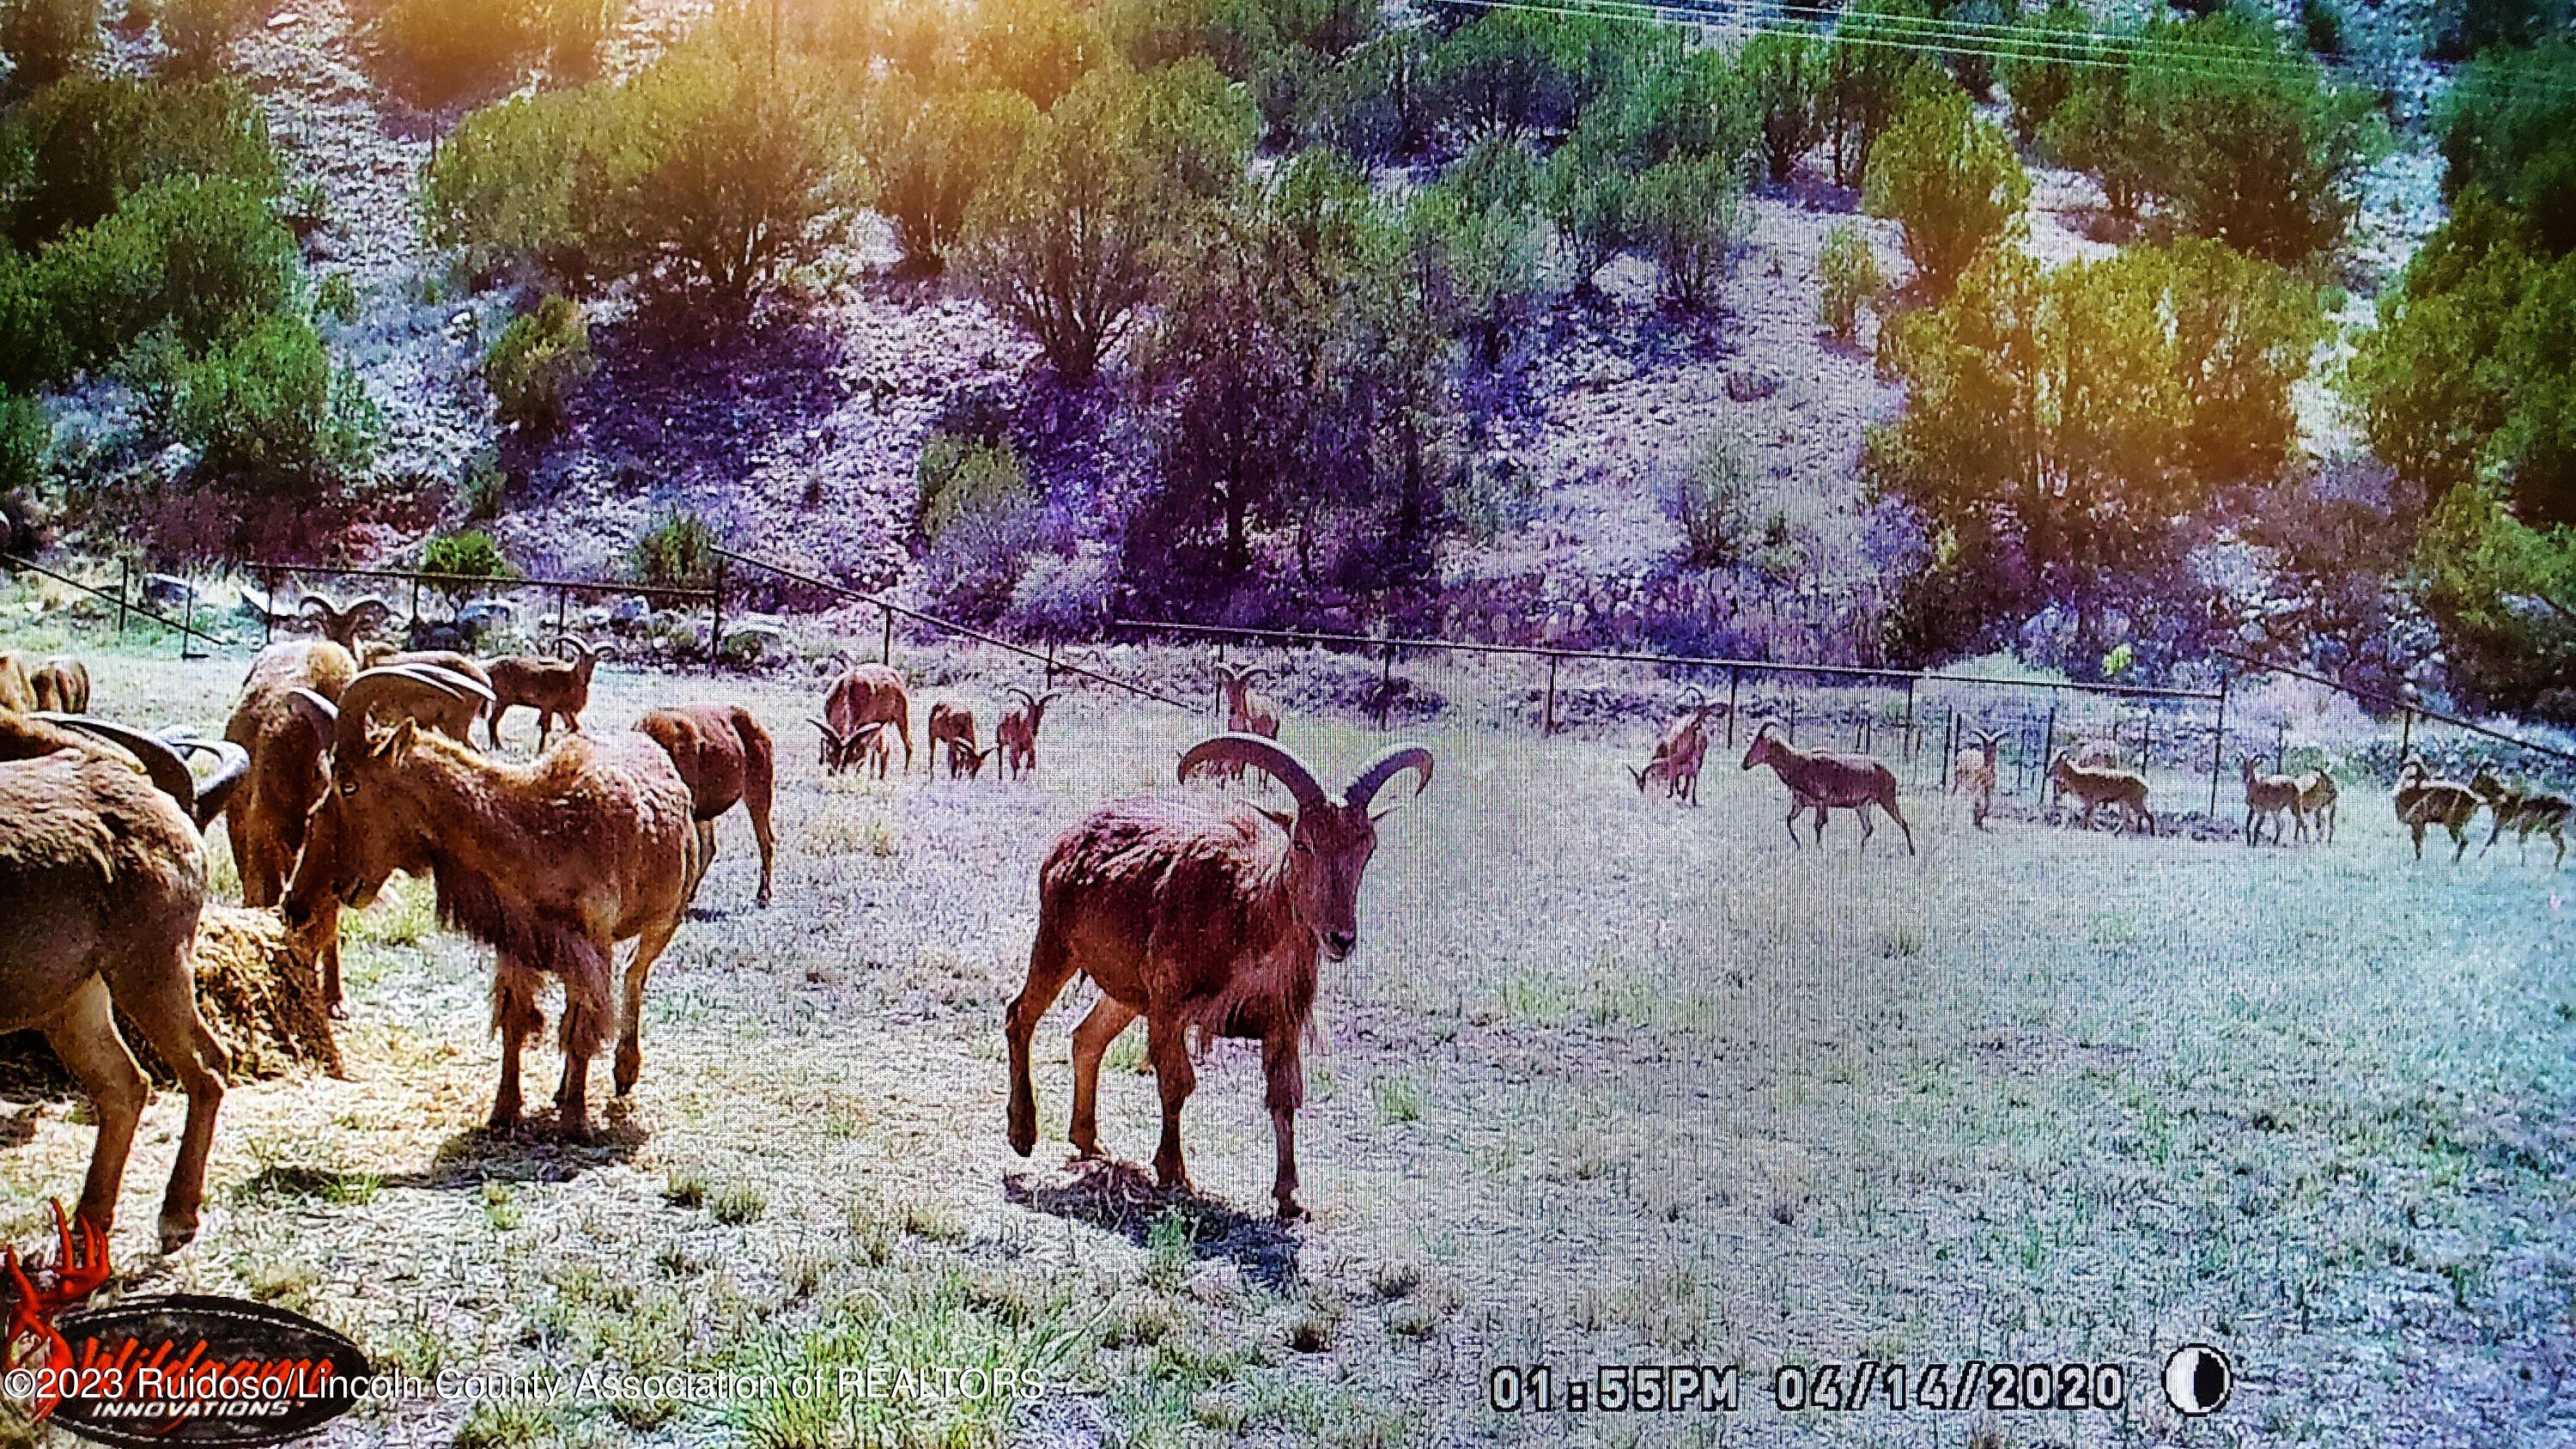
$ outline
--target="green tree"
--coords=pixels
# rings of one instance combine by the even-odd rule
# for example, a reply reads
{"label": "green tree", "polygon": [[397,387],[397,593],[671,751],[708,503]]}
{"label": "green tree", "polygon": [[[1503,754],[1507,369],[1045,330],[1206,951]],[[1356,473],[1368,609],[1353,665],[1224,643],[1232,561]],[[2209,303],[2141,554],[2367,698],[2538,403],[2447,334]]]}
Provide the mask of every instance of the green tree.
{"label": "green tree", "polygon": [[922,97],[899,76],[880,87],[872,99],[861,142],[862,154],[877,180],[879,207],[892,222],[908,268],[929,273],[944,267],[946,253],[957,241],[974,198],[994,177],[1007,173],[1038,117],[1036,106],[1017,91],[981,90]]}
{"label": "green tree", "polygon": [[2126,68],[2108,67],[2078,74],[2039,128],[2041,147],[2060,163],[2092,173],[2102,186],[2112,215],[2135,219],[2155,180],[2154,151],[2157,141],[2153,121],[2134,106]]}
{"label": "green tree", "polygon": [[1758,118],[1765,164],[1773,182],[1788,182],[1798,161],[1820,142],[1825,135],[1824,86],[1827,69],[1821,44],[1800,34],[1764,33],[1747,42],[1738,63],[1750,105]]}
{"label": "green tree", "polygon": [[174,345],[193,353],[230,338],[285,308],[302,282],[301,262],[293,238],[271,214],[265,196],[238,181],[178,176],[142,189],[108,218],[53,245],[38,258],[34,281],[59,332],[56,357],[65,368],[99,368],[115,362],[133,341],[164,329]]}
{"label": "green tree", "polygon": [[639,164],[620,219],[632,271],[666,267],[683,284],[738,298],[768,287],[786,268],[812,259],[831,238],[824,224],[840,211],[836,187],[844,178],[819,87],[802,65],[783,66],[775,75],[741,47],[720,38],[669,54],[631,82],[627,126],[638,132]]}
{"label": "green tree", "polygon": [[1462,339],[1478,365],[1494,367],[1548,292],[1551,278],[1538,221],[1542,174],[1527,149],[1512,140],[1497,138],[1482,143],[1414,199],[1405,223],[1426,309],[1446,334]]}
{"label": "green tree", "polygon": [[2034,142],[2057,112],[2074,94],[2087,70],[2099,62],[2100,48],[2094,43],[2090,17],[2081,6],[2058,0],[2040,13],[2025,20],[2006,41],[1997,73],[2010,99],[2014,130],[2024,145]]}
{"label": "green tree", "polygon": [[2528,527],[2484,486],[2463,483],[2447,492],[2429,515],[2417,543],[2414,584],[2452,652],[2452,678],[2480,704],[2494,708],[2521,709],[2538,706],[2564,719],[2576,717],[2576,694],[2567,683],[2576,676],[2576,529]]}
{"label": "green tree", "polygon": [[1110,52],[1110,44],[1087,12],[1061,0],[978,0],[966,39],[968,58],[991,85],[1021,92],[1041,110],[1049,109]]}
{"label": "green tree", "polygon": [[0,54],[6,54],[14,68],[12,80],[22,93],[33,92],[91,64],[100,47],[98,0],[0,0]]}
{"label": "green tree", "polygon": [[2520,210],[2534,225],[2536,243],[2557,254],[2576,250],[2576,41],[2555,36],[2530,50],[2490,50],[2463,72],[2449,92],[2438,120],[2446,162],[2445,191],[2453,199],[2474,186]]}
{"label": "green tree", "polygon": [[435,105],[500,88],[515,78],[540,48],[539,15],[531,0],[388,0],[369,23],[367,33],[396,86],[417,98]]}
{"label": "green tree", "polygon": [[256,0],[164,0],[159,22],[162,39],[169,45],[181,70],[194,74],[207,74],[219,68],[223,55],[253,17]]}
{"label": "green tree", "polygon": [[1825,138],[1830,144],[1834,184],[1856,187],[1867,173],[1870,154],[1882,134],[1912,102],[1930,93],[1957,88],[1944,70],[1920,50],[1930,17],[1919,0],[1859,0],[1843,12],[1823,53],[1823,111]]}
{"label": "green tree", "polygon": [[1953,92],[1916,101],[1884,136],[1873,152],[1863,196],[1868,214],[1898,221],[1918,282],[1934,295],[1945,292],[1976,253],[1991,242],[2015,236],[2022,228],[2030,183],[2002,127],[1976,116],[1965,93]]}
{"label": "green tree", "polygon": [[30,104],[24,116],[29,172],[11,210],[11,235],[28,250],[108,217],[130,195],[154,183],[179,176],[225,177],[274,197],[281,185],[281,163],[256,100],[230,81],[164,84],[127,77],[73,76],[50,87]]}
{"label": "green tree", "polygon": [[36,399],[12,394],[5,386],[0,386],[0,500],[14,501],[22,510],[36,495],[44,479],[44,465],[51,446],[51,425],[43,405]]}
{"label": "green tree", "polygon": [[1819,257],[1820,289],[1820,320],[1835,337],[1847,343],[1856,340],[1860,316],[1865,308],[1877,305],[1887,286],[1873,248],[1857,229],[1847,224],[1835,227],[1829,234]]}
{"label": "green tree", "polygon": [[1087,382],[1133,326],[1155,283],[1154,251],[1171,230],[1182,191],[1168,167],[1172,158],[1149,151],[1144,134],[1149,120],[1143,87],[1130,75],[1095,71],[1035,125],[1012,168],[978,194],[957,252],[964,273],[996,311],[1034,337],[1059,375],[1071,383]]}
{"label": "green tree", "polygon": [[1641,238],[1636,200],[1637,183],[1624,158],[1585,146],[1567,145],[1549,159],[1542,188],[1543,207],[1569,263],[1577,293],[1589,296],[1594,290],[1594,277],[1602,266]]}

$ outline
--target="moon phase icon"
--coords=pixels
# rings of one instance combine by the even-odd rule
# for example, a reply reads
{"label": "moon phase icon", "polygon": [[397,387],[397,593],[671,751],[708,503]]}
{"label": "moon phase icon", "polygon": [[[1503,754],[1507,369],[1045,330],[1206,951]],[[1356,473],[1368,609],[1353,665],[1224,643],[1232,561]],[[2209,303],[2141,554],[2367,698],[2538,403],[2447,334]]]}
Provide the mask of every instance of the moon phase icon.
{"label": "moon phase icon", "polygon": [[2233,1364],[2222,1351],[2208,1344],[2194,1343],[2177,1348],[2166,1360],[2162,1382],[2171,1406],[2186,1417],[2197,1418],[2212,1414],[2225,1406],[2233,1389]]}

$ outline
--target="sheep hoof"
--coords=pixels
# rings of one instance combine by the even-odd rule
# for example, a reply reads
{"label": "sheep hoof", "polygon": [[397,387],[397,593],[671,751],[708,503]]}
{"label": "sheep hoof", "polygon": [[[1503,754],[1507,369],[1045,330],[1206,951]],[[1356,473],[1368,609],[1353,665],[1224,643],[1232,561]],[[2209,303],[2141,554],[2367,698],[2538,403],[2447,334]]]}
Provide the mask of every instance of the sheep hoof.
{"label": "sheep hoof", "polygon": [[1277,1218],[1284,1223],[1305,1220],[1310,1217],[1309,1212],[1301,1206],[1293,1196],[1282,1194],[1277,1199]]}
{"label": "sheep hoof", "polygon": [[199,1231],[199,1222],[196,1213],[177,1214],[165,1212],[160,1220],[158,1229],[160,1248],[165,1255],[175,1253],[193,1241]]}

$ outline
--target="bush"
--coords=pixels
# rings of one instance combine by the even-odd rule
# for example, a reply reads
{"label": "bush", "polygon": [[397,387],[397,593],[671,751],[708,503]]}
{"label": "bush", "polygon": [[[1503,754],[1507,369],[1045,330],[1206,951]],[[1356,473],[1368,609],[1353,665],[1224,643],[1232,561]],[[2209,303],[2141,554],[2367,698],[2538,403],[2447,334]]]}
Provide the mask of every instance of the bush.
{"label": "bush", "polygon": [[161,10],[159,22],[162,38],[173,51],[179,66],[190,73],[206,73],[218,69],[225,54],[259,9],[261,0],[168,0]]}
{"label": "bush", "polygon": [[1037,108],[1023,95],[1005,90],[978,90],[921,97],[915,88],[896,78],[877,88],[862,134],[861,150],[878,184],[878,208],[892,223],[907,266],[926,273],[943,268],[948,250],[957,243],[973,200],[992,179],[1007,173],[1038,119]]}
{"label": "bush", "polygon": [[2432,512],[2418,541],[2414,570],[2416,590],[2441,627],[2453,655],[2453,677],[2483,707],[2522,710],[2539,704],[2554,691],[2562,702],[2576,661],[2576,529],[2527,527],[2484,487],[2465,483],[2450,490]]}
{"label": "bush", "polygon": [[719,539],[715,529],[701,516],[684,510],[663,512],[629,550],[629,571],[638,583],[664,587],[701,587],[714,576]]}
{"label": "bush", "polygon": [[472,113],[434,154],[424,177],[421,199],[430,238],[436,245],[460,249],[468,272],[487,281],[517,269],[538,273],[581,291],[615,274],[623,261],[614,219],[621,206],[622,140],[616,118],[601,92],[586,89],[507,101]]}
{"label": "bush", "polygon": [[1459,29],[1431,53],[1426,78],[1436,109],[1466,137],[1562,135],[1594,100],[1646,70],[1649,50],[1675,44],[1654,28],[1592,17],[1565,17],[1538,11],[1493,11]]}
{"label": "bush", "polygon": [[50,424],[43,406],[36,399],[12,395],[5,387],[0,387],[0,498],[24,502],[34,498],[43,479],[45,461],[51,445]]}
{"label": "bush", "polygon": [[[514,576],[516,572],[504,557],[492,536],[480,529],[444,533],[428,540],[423,549],[421,570],[427,573],[452,575],[474,579],[504,579]],[[449,584],[439,589],[453,601],[462,599],[469,589]]]}
{"label": "bush", "polygon": [[496,401],[501,420],[545,435],[559,425],[565,395],[595,371],[587,322],[577,304],[561,296],[547,296],[532,313],[514,318],[495,338],[483,359],[483,373]]}
{"label": "bush", "polygon": [[1706,435],[1667,488],[1666,507],[1683,534],[1686,560],[1693,567],[1719,567],[1732,565],[1743,560],[1752,529],[1750,500],[1752,472],[1743,440],[1728,431]]}
{"label": "bush", "polygon": [[100,47],[98,0],[0,0],[0,53],[5,53],[14,67],[12,81],[23,92],[32,92],[90,64]]}
{"label": "bush", "polygon": [[1017,508],[1037,499],[1024,461],[1008,441],[942,434],[927,442],[918,465],[916,524],[925,539],[935,544],[948,529],[969,515]]}
{"label": "bush", "polygon": [[286,502],[307,501],[362,474],[372,463],[382,437],[382,418],[352,370],[332,365],[317,334],[300,316],[271,316],[235,339],[217,343],[201,358],[181,364],[172,388],[171,433],[197,450],[201,472],[236,488]]}
{"label": "bush", "polygon": [[2005,54],[1998,65],[1998,77],[2010,98],[2013,128],[2022,143],[2031,144],[2076,90],[2096,55],[2090,18],[2081,6],[2058,0],[2041,13],[2024,21],[2004,43]]}
{"label": "bush", "polygon": [[2532,46],[2564,31],[2571,17],[2567,0],[2439,0],[2431,29],[2430,57],[2446,61],[2463,61],[2488,56],[2499,50]]}
{"label": "bush", "polygon": [[28,176],[10,216],[10,234],[27,250],[107,218],[126,198],[155,183],[184,175],[236,180],[264,198],[275,196],[281,181],[281,163],[258,103],[232,81],[164,84],[130,78],[77,76],[55,84],[29,105],[25,117]]}
{"label": "bush", "polygon": [[2001,127],[1976,116],[1966,95],[1955,92],[1914,102],[1876,146],[1865,182],[1864,206],[1871,215],[1897,220],[1919,284],[1935,295],[1945,292],[1974,255],[1990,242],[2016,234],[2031,185]]}
{"label": "bush", "polygon": [[506,503],[510,480],[507,471],[501,467],[496,450],[485,448],[471,460],[457,490],[458,499],[467,521],[482,522],[497,518]]}
{"label": "bush", "polygon": [[1822,46],[1808,36],[1765,32],[1748,42],[1741,53],[1740,69],[1750,104],[1758,118],[1767,170],[1773,182],[1790,180],[1798,161],[1821,141],[1825,133],[1823,94],[1825,68]]}
{"label": "bush", "polygon": [[1539,174],[1519,144],[1490,140],[1415,199],[1406,220],[1412,249],[1425,284],[1427,310],[1447,334],[1463,339],[1479,366],[1495,367],[1549,292],[1550,282],[1541,236],[1533,222]]}
{"label": "bush", "polygon": [[1051,109],[1111,48],[1088,15],[1064,0],[978,0],[966,41],[967,57],[989,85],[1018,91],[1042,110]]}
{"label": "bush", "polygon": [[1826,140],[1830,142],[1833,179],[1838,186],[1858,186],[1867,173],[1870,156],[1879,138],[1914,101],[1934,92],[1957,89],[1945,71],[1917,49],[1930,19],[1920,0],[1856,0],[1840,17],[1822,55],[1822,113]]}
{"label": "bush", "polygon": [[1821,290],[1820,319],[1833,336],[1847,343],[1856,340],[1861,311],[1877,304],[1887,287],[1873,248],[1854,226],[1840,225],[1829,233],[1819,259]]}
{"label": "bush", "polygon": [[1749,226],[1739,176],[1723,158],[1667,161],[1650,169],[1639,179],[1637,203],[1644,246],[1656,263],[1660,293],[1669,304],[1694,312],[1712,308]]}
{"label": "bush", "polygon": [[262,195],[239,182],[182,177],[145,188],[107,219],[52,246],[37,260],[37,285],[60,328],[58,362],[62,368],[101,367],[117,360],[136,339],[166,328],[173,343],[191,353],[232,337],[285,308],[301,282],[301,262],[292,237],[272,216]]}
{"label": "bush", "polygon": [[597,73],[599,47],[623,15],[623,0],[543,0],[535,22],[536,39],[542,45],[553,80],[558,82],[587,80]]}
{"label": "bush", "polygon": [[400,87],[420,99],[436,104],[496,89],[515,79],[538,47],[537,8],[528,0],[389,0],[368,31]]}
{"label": "bush", "polygon": [[2556,254],[2576,250],[2576,41],[2557,36],[2530,50],[2494,51],[2482,56],[2453,85],[2439,120],[2446,162],[2445,191],[2453,199],[2474,186],[2513,206],[2535,225],[2535,242]]}
{"label": "bush", "polygon": [[2338,57],[2343,54],[2346,42],[2346,20],[2341,8],[2332,0],[2302,0],[2300,10],[2302,34],[2307,49],[2318,56]]}
{"label": "bush", "polygon": [[1560,149],[1547,168],[1542,188],[1543,206],[1568,259],[1578,292],[1590,293],[1598,269],[1639,239],[1636,178],[1620,157],[1590,153],[1586,148],[1570,145]]}
{"label": "bush", "polygon": [[324,277],[316,288],[313,310],[315,316],[346,326],[356,322],[360,309],[359,293],[350,275],[345,272],[333,272]]}

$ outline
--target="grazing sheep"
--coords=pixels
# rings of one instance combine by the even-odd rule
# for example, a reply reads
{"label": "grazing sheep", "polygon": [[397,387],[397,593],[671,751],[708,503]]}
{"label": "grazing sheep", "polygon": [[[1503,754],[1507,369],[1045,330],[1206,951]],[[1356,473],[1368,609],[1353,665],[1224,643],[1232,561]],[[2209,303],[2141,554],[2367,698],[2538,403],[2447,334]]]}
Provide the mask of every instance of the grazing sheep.
{"label": "grazing sheep", "polygon": [[2085,829],[2093,828],[2096,810],[2105,803],[2117,806],[2122,814],[2122,829],[2135,829],[2142,821],[2150,837],[2159,833],[2156,818],[2147,805],[2148,783],[2142,775],[2130,771],[2089,766],[2079,763],[2070,750],[2060,749],[2049,768],[2049,781],[2062,794],[2072,794],[2085,803],[2080,819]]}
{"label": "grazing sheep", "polygon": [[125,1164],[150,1088],[114,1021],[120,1011],[178,1075],[189,1101],[188,1116],[157,1226],[162,1249],[173,1252],[196,1235],[206,1162],[230,1061],[197,1011],[189,958],[205,896],[205,862],[197,811],[211,815],[249,768],[246,755],[225,746],[223,772],[201,792],[176,752],[154,737],[86,721],[65,722],[113,741],[116,748],[89,745],[47,722],[0,714],[0,838],[0,948],[0,1030],[38,1029],[89,1096],[99,1130],[76,1216],[103,1241],[112,1224]]}
{"label": "grazing sheep", "polygon": [[1967,795],[1973,824],[1980,830],[1986,830],[1998,785],[2001,732],[1973,731],[1969,735],[1970,742],[1957,750],[1952,765],[1951,793]]}
{"label": "grazing sheep", "polygon": [[2284,813],[2301,816],[2301,834],[2306,833],[2298,782],[2288,775],[2261,773],[2257,756],[2246,755],[2239,758],[2247,810],[2244,834],[2248,846],[2258,845],[2261,822],[2268,818],[2272,824],[2274,845],[2280,845],[2282,838]]}
{"label": "grazing sheep", "polygon": [[568,635],[557,642],[573,658],[554,658],[538,655],[506,656],[489,661],[484,668],[492,696],[486,724],[492,749],[501,749],[500,731],[506,713],[524,705],[538,712],[540,725],[539,752],[545,749],[557,719],[573,734],[581,731],[580,715],[585,710],[596,665],[604,650],[588,641]]}
{"label": "grazing sheep", "polygon": [[2516,830],[2521,854],[2526,861],[2530,837],[2535,833],[2547,834],[2556,846],[2552,869],[2562,868],[2566,847],[2564,831],[2571,816],[2576,814],[2576,803],[2557,795],[2522,787],[2508,787],[2482,768],[2470,784],[2487,802],[2494,817],[2489,839],[2481,848],[2482,857],[2508,827]]}
{"label": "grazing sheep", "polygon": [[84,716],[90,708],[92,689],[90,676],[85,664],[74,658],[57,656],[27,671],[27,680],[36,710]]}
{"label": "grazing sheep", "polygon": [[2321,770],[2304,774],[2297,778],[2298,804],[2294,811],[2297,840],[2306,841],[2313,829],[2320,843],[2330,844],[2334,836],[2339,805],[2339,790],[2333,775]]}
{"label": "grazing sheep", "polygon": [[[293,692],[302,688],[326,700],[336,700],[358,669],[347,650],[326,640],[285,640],[263,649],[254,659],[225,730],[225,738],[248,752],[251,776],[227,819],[231,850],[247,907],[275,906],[303,843],[308,816],[326,787],[324,749],[328,739],[293,702]],[[336,951],[325,952],[325,989],[336,1005]]]}
{"label": "grazing sheep", "polygon": [[977,776],[992,751],[978,749],[977,724],[970,708],[947,701],[933,702],[929,712],[926,737],[935,768],[941,750],[945,747],[950,778]]}
{"label": "grazing sheep", "polygon": [[362,647],[362,635],[392,618],[393,610],[383,599],[373,596],[364,597],[344,607],[336,606],[328,599],[318,594],[307,594],[300,600],[300,612],[315,617],[319,633],[325,638],[356,655]]}
{"label": "grazing sheep", "polygon": [[[1221,661],[1214,665],[1227,703],[1227,732],[1277,738],[1280,726],[1276,706],[1270,699],[1252,688],[1253,681],[1276,672],[1268,668],[1246,665],[1229,665]],[[1239,763],[1219,766],[1225,778],[1241,779],[1243,768]]]}
{"label": "grazing sheep", "polygon": [[691,901],[711,864],[716,845],[715,820],[740,803],[751,821],[760,852],[762,870],[755,904],[764,909],[771,904],[775,842],[771,824],[775,763],[772,739],[747,708],[730,705],[703,705],[653,710],[636,727],[661,744],[692,793],[697,840],[694,869],[687,892]]}
{"label": "grazing sheep", "polygon": [[2455,864],[2465,855],[2467,829],[2483,802],[2468,785],[2433,777],[2421,759],[2410,756],[2401,766],[2392,801],[2398,820],[2410,830],[2417,861],[2422,859],[2424,837],[2428,827],[2437,824],[2446,829],[2455,841]]}
{"label": "grazing sheep", "polygon": [[1863,849],[1874,832],[1871,806],[1884,810],[1903,832],[1909,854],[1915,854],[1909,826],[1898,807],[1896,777],[1886,765],[1868,756],[1798,749],[1789,743],[1776,722],[1765,722],[1757,731],[1741,765],[1745,771],[1768,764],[1792,794],[1793,804],[1785,821],[1794,845],[1803,845],[1795,832],[1795,821],[1810,808],[1815,812],[1814,835],[1819,844],[1832,807],[1852,810],[1859,816]]}
{"label": "grazing sheep", "polygon": [[[836,776],[850,769],[863,769],[872,761],[879,779],[887,775],[890,752],[882,737],[887,725],[881,721],[867,722],[845,735],[823,719],[809,716],[808,720],[820,733],[822,742],[821,763],[828,774]],[[980,770],[981,758],[974,763]]]}
{"label": "grazing sheep", "polygon": [[1058,838],[1039,872],[1040,916],[1026,983],[1005,1017],[1010,1066],[1009,1141],[1022,1157],[1036,1144],[1037,1110],[1031,1076],[1031,1041],[1040,1019],[1073,975],[1088,975],[1104,994],[1074,1032],[1073,1146],[1082,1157],[1097,1158],[1096,1091],[1101,1058],[1113,1040],[1141,1013],[1164,1108],[1155,1167],[1162,1186],[1188,1188],[1179,1119],[1195,1080],[1187,1033],[1260,1039],[1276,1146],[1275,1200],[1280,1218],[1300,1217],[1292,1119],[1302,1100],[1301,1041],[1311,1029],[1318,959],[1343,962],[1358,944],[1357,896],[1377,838],[1374,796],[1399,773],[1417,774],[1416,795],[1430,784],[1434,757],[1420,744],[1392,746],[1364,766],[1339,798],[1330,797],[1303,761],[1267,737],[1227,734],[1204,740],[1182,755],[1179,778],[1240,763],[1269,774],[1289,790],[1297,808],[1284,812],[1213,799],[1134,798],[1102,804]]}
{"label": "grazing sheep", "polygon": [[1686,691],[1682,705],[1683,713],[1664,730],[1646,767],[1629,769],[1641,795],[1650,783],[1662,783],[1667,798],[1681,798],[1694,806],[1698,804],[1696,791],[1708,744],[1707,718],[1717,706],[1707,703],[1696,688]]}
{"label": "grazing sheep", "polygon": [[[640,1013],[648,974],[685,915],[696,841],[691,789],[662,747],[640,732],[571,736],[524,765],[499,762],[403,720],[390,729],[370,728],[369,713],[386,698],[417,690],[424,675],[368,670],[349,683],[337,705],[311,697],[308,704],[334,716],[332,787],[317,810],[282,909],[290,929],[304,931],[343,906],[364,908],[396,869],[432,877],[442,920],[496,950],[492,1022],[505,1047],[490,1123],[496,1132],[513,1129],[521,1116],[520,1060],[526,1039],[544,1027],[536,996],[545,975],[561,978],[567,999],[560,1032],[565,1067],[557,1098],[560,1127],[576,1137],[588,1132],[587,1076],[590,1060],[622,1018],[614,1081],[620,1096],[630,1091],[640,1070]],[[615,944],[638,942],[624,978],[622,1012],[613,981]],[[451,675],[441,688],[471,688]]]}
{"label": "grazing sheep", "polygon": [[1035,696],[1023,689],[1013,687],[1009,691],[1020,702],[1002,716],[995,728],[996,746],[1001,752],[1006,774],[1015,779],[1024,773],[1033,773],[1037,762],[1037,741],[1046,706],[1060,696],[1060,691],[1050,691]]}
{"label": "grazing sheep", "polygon": [[[830,750],[864,747],[862,726],[874,723],[891,726],[902,739],[904,750],[904,770],[908,774],[913,758],[913,742],[909,724],[909,693],[900,673],[885,664],[860,664],[848,667],[827,692],[823,718],[827,723],[824,765],[831,767]],[[882,752],[886,747],[880,742],[871,747]]]}

